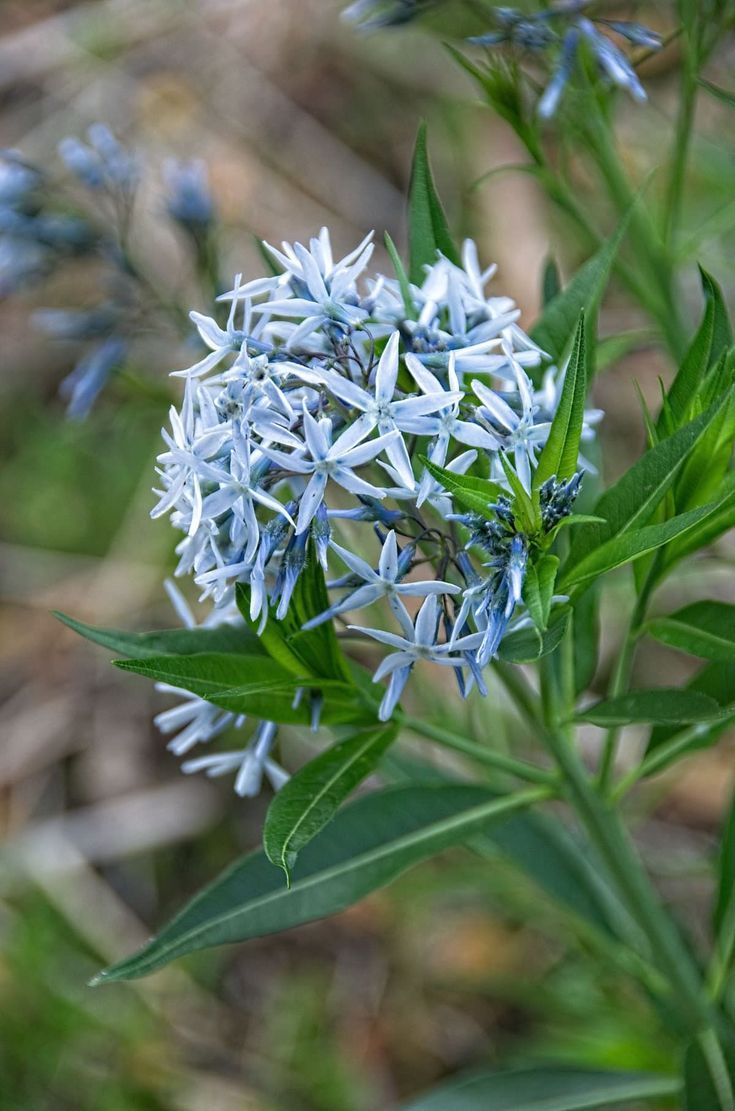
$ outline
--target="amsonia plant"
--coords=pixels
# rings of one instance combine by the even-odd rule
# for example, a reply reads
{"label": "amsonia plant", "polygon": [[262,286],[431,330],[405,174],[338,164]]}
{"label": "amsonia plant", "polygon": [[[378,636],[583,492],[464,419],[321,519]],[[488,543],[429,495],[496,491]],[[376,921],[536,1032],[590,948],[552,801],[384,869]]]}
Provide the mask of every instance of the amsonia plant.
{"label": "amsonia plant", "polygon": [[[711,547],[735,524],[735,348],[724,302],[714,277],[702,272],[704,312],[655,414],[643,407],[647,450],[615,484],[604,487],[595,469],[595,430],[603,415],[587,401],[597,356],[596,311],[622,240],[641,218],[634,204],[566,287],[549,279],[544,312],[528,334],[512,299],[494,291],[495,269],[480,262],[474,242],[455,245],[433,183],[423,127],[416,145],[408,207],[408,260],[385,237],[392,273],[372,272],[373,237],[337,258],[326,229],[304,244],[263,245],[270,271],[260,276],[240,275],[220,298],[227,318],[190,314],[207,353],[173,375],[182,381],[182,402],[172,408],[157,469],[155,516],[168,516],[179,535],[177,576],[194,579],[202,616],[198,620],[177,587],[166,585],[183,627],[144,634],[96,628],[62,617],[79,632],[119,655],[118,667],[149,677],[175,700],[156,720],[186,772],[233,776],[238,796],[258,794],[264,775],[275,791],[263,829],[263,848],[237,861],[198,895],[140,951],[100,973],[94,983],[133,979],[204,947],[247,941],[340,911],[420,861],[452,846],[495,840],[599,947],[600,957],[639,988],[679,1048],[667,1074],[559,1068],[471,1074],[409,1104],[414,1109],[628,1106],[647,1101],[701,1111],[735,1108],[735,1002],[730,979],[735,951],[735,818],[723,832],[709,952],[696,950],[655,890],[625,825],[627,795],[637,783],[717,740],[735,717],[735,606],[706,598],[668,614],[656,605],[657,591],[684,561]],[[499,679],[536,741],[532,757],[498,751],[491,736],[470,737],[406,709],[416,668],[449,677],[459,699],[488,698],[488,676]],[[628,624],[607,698],[588,694],[596,670],[599,605],[612,573],[622,569],[634,589]],[[649,637],[702,661],[687,688],[630,689],[633,658]],[[463,754],[454,776],[400,774],[395,748],[409,735]],[[566,5],[576,38],[560,37],[551,17],[538,21],[564,55],[581,34],[605,74],[639,93],[577,5]],[[279,730],[311,728],[316,755],[290,775],[278,759]],[[648,743],[638,762],[617,760],[622,727],[646,726]],[[577,731],[583,723],[605,733],[597,767],[583,761]],[[519,36],[518,20],[505,12],[497,41]],[[585,839],[565,831],[558,803],[565,804]],[[234,749],[220,750],[216,738],[233,732],[244,739]],[[542,846],[540,860],[517,848],[530,835]],[[370,16],[375,5],[357,4],[352,15]],[[563,92],[558,70],[548,88]]]}

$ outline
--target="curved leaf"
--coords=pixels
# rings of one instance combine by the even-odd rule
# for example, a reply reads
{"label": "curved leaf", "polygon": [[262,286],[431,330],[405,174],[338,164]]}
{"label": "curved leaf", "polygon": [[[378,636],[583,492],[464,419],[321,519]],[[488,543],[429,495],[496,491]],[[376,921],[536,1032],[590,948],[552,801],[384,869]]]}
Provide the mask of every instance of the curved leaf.
{"label": "curved leaf", "polygon": [[289,884],[292,870],[299,852],[334,816],[338,808],[356,786],[374,770],[384,752],[395,739],[396,726],[383,726],[358,733],[335,744],[302,767],[276,794],[268,809],[263,834],[264,849],[270,861],[284,870]]}
{"label": "curved leaf", "polygon": [[599,702],[579,712],[575,719],[608,728],[640,722],[659,724],[690,724],[709,721],[720,716],[721,710],[715,700],[700,692],[666,688],[651,690],[635,691]]}
{"label": "curved leaf", "polygon": [[636,1072],[593,1070],[547,1066],[510,1072],[479,1072],[459,1077],[403,1106],[402,1111],[514,1111],[586,1111],[590,1109],[613,1106],[620,1108],[636,1102],[671,1097],[680,1091],[680,1083],[676,1078]]}
{"label": "curved leaf", "polygon": [[583,423],[586,392],[586,352],[584,314],[581,313],[577,324],[571,356],[566,371],[560,400],[550,428],[548,437],[541,452],[533,479],[534,489],[538,489],[548,479],[554,476],[560,481],[565,481],[575,473],[578,463],[579,446]]}
{"label": "curved leaf", "polygon": [[646,626],[646,631],[656,639],[668,645],[704,659],[723,662],[735,660],[735,605],[714,601],[701,601],[685,607],[673,614],[652,619]]}
{"label": "curved leaf", "polygon": [[207,652],[238,653],[250,656],[264,654],[257,637],[245,626],[222,625],[215,627],[180,628],[142,633],[103,628],[86,624],[55,610],[53,615],[73,630],[85,638],[124,656],[142,659],[162,655],[187,655]]}
{"label": "curved leaf", "polygon": [[236,942],[277,932],[341,911],[419,861],[466,840],[502,816],[548,796],[546,789],[534,789],[499,798],[486,788],[471,785],[423,786],[393,788],[368,795],[340,811],[329,828],[318,834],[299,856],[289,890],[263,852],[256,852],[237,862],[194,898],[161,933],[136,954],[99,974],[93,984],[143,976],[187,953],[210,946]]}

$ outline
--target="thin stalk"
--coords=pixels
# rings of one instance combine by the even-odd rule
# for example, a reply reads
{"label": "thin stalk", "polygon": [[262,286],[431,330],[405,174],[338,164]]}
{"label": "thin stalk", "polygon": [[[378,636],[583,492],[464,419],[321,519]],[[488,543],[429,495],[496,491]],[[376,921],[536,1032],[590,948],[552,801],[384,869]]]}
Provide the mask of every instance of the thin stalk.
{"label": "thin stalk", "polygon": [[731,895],[729,900],[719,929],[714,951],[707,974],[706,981],[709,994],[713,1001],[718,1001],[721,997],[725,988],[735,949],[735,895]]}
{"label": "thin stalk", "polygon": [[[674,924],[660,904],[634,848],[617,814],[606,802],[595,788],[570,737],[564,735],[559,728],[559,721],[571,718],[571,707],[560,707],[559,691],[546,695],[545,706],[562,709],[563,717],[553,716],[548,720],[544,739],[550,752],[561,771],[568,798],[593,843],[599,852],[628,909],[647,937],[653,959],[666,976],[686,1015],[693,1031],[712,1024],[710,1008],[703,996],[699,973]],[[542,688],[548,688],[556,685],[551,661],[554,657],[548,657],[541,661]],[[564,667],[564,654],[560,652],[560,664]]]}
{"label": "thin stalk", "polygon": [[418,734],[465,755],[485,765],[527,781],[552,787],[556,784],[556,777],[550,772],[529,763],[496,752],[447,729],[410,716],[401,712],[394,716],[406,727]]}
{"label": "thin stalk", "polygon": [[508,664],[496,658],[493,662],[493,669],[518,709],[533,728],[537,729],[542,722],[539,699],[517,665]]}
{"label": "thin stalk", "polygon": [[698,723],[677,734],[659,746],[636,767],[630,770],[612,789],[610,793],[610,799],[615,802],[619,802],[638,781],[654,774],[665,767],[677,756],[684,751],[706,731],[708,727],[705,723]]}
{"label": "thin stalk", "polygon": [[[645,618],[650,598],[654,588],[658,571],[658,559],[654,558],[634,607],[613,674],[608,693],[608,697],[612,698],[624,693],[629,684],[641,626]],[[607,793],[610,788],[620,734],[619,727],[613,727],[608,730],[604,746],[599,772],[599,784],[602,794]]]}
{"label": "thin stalk", "polygon": [[698,57],[699,51],[688,35],[684,34],[681,40],[682,55],[681,89],[668,184],[664,206],[663,229],[663,241],[670,253],[674,243],[680,218],[687,164],[694,119],[698,89]]}
{"label": "thin stalk", "polygon": [[699,1041],[717,1096],[720,1111],[735,1111],[735,1096],[728,1066],[714,1027],[709,1027],[699,1035]]}

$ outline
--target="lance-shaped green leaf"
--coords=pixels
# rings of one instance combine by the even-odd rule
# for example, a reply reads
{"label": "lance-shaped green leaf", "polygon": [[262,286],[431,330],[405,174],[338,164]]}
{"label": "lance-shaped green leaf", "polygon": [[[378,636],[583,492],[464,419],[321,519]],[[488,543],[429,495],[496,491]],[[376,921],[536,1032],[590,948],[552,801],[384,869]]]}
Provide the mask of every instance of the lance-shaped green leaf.
{"label": "lance-shaped green leaf", "polygon": [[527,608],[535,624],[539,630],[543,631],[547,628],[556,576],[560,560],[555,555],[547,554],[539,557],[535,562],[528,565],[523,586],[523,597]]}
{"label": "lance-shaped green leaf", "polygon": [[302,699],[298,705],[293,705],[298,688],[315,688],[324,692],[325,700],[320,720],[326,723],[343,723],[370,720],[371,710],[350,685],[336,680],[311,680],[309,676],[298,677],[267,656],[216,653],[212,652],[184,656],[164,655],[138,659],[115,661],[116,666],[153,680],[185,689],[225,709],[283,723],[308,724],[310,719],[308,699]]}
{"label": "lance-shaped green leaf", "polygon": [[424,121],[419,126],[414,153],[408,200],[408,231],[410,266],[409,270],[411,282],[420,286],[424,278],[424,266],[436,263],[438,250],[453,262],[459,263],[459,256],[450,233],[445,215],[435,187],[428,158],[426,125]]}
{"label": "lance-shaped green leaf", "polygon": [[721,290],[715,279],[700,267],[700,275],[705,302],[705,310],[698,330],[669,389],[659,425],[660,430],[670,431],[681,423],[691,409],[692,403],[696,398],[698,388],[709,367],[715,363],[723,351],[732,345],[732,334]]}
{"label": "lance-shaped green leaf", "polygon": [[55,610],[54,615],[67,626],[87,639],[123,656],[143,658],[165,655],[187,655],[210,652],[225,653],[241,653],[249,656],[265,654],[259,644],[257,637],[248,628],[223,625],[216,627],[181,628],[141,633],[98,627],[86,624]]}
{"label": "lance-shaped green leaf", "polygon": [[341,810],[332,823],[305,847],[294,868],[291,889],[286,888],[280,875],[262,851],[251,854],[234,864],[199,894],[141,951],[100,974],[95,983],[141,977],[185,954],[203,948],[260,937],[339,912],[396,877],[408,867],[451,846],[462,843],[504,815],[533,804],[548,793],[543,789],[533,789],[499,798],[485,787],[461,784],[400,787],[370,794]]}
{"label": "lance-shaped green leaf", "polygon": [[416,315],[416,310],[413,300],[410,284],[403,263],[393,240],[389,234],[385,231],[384,241],[395,272],[402,298],[405,314],[408,319],[414,319]]}
{"label": "lance-shaped green leaf", "polygon": [[665,1100],[678,1094],[681,1084],[678,1078],[640,1072],[595,1070],[549,1065],[541,1067],[503,1072],[472,1072],[452,1079],[430,1092],[403,1105],[401,1111],[590,1111],[595,1108],[628,1106],[651,1100]]}
{"label": "lance-shaped green leaf", "polygon": [[735,526],[735,471],[731,471],[719,487],[718,496],[721,500],[718,509],[704,518],[699,524],[668,546],[662,561],[662,570],[666,570],[689,555],[709,546]]}
{"label": "lance-shaped green leaf", "polygon": [[634,723],[673,724],[690,724],[710,721],[721,716],[721,710],[716,701],[702,692],[672,688],[660,688],[652,690],[637,690],[599,702],[577,713],[576,720],[588,722],[606,728],[628,725]]}
{"label": "lance-shaped green leaf", "polygon": [[291,880],[291,873],[299,853],[312,838],[332,820],[338,808],[348,796],[376,767],[385,751],[396,738],[396,726],[385,725],[360,732],[339,742],[316,757],[294,774],[275,796],[269,807],[263,833],[263,845],[269,860],[284,870],[289,885]]}
{"label": "lance-shaped green leaf", "polygon": [[554,361],[559,362],[563,357],[582,311],[587,312],[591,317],[603,294],[619,247],[627,226],[629,217],[625,216],[617,230],[577,272],[566,286],[548,303],[531,331],[532,338]]}
{"label": "lance-shaped green leaf", "polygon": [[489,480],[467,475],[460,475],[433,463],[421,455],[420,460],[430,473],[461,506],[487,519],[493,517],[494,513],[490,508],[499,495],[505,495],[506,491],[498,484]]}
{"label": "lance-shaped green leaf", "polygon": [[651,636],[668,645],[704,659],[719,661],[735,660],[735,605],[714,601],[701,601],[685,607],[670,615],[655,618],[648,622],[646,630]]}
{"label": "lance-shaped green leaf", "polygon": [[718,401],[704,413],[649,450],[611,487],[598,499],[593,513],[603,519],[601,523],[590,523],[575,530],[570,552],[564,571],[578,563],[587,555],[612,538],[642,527],[646,524],[671,487],[681,468],[695,446],[706,433],[717,416],[722,402]]}
{"label": "lance-shaped green leaf", "polygon": [[528,534],[533,534],[539,531],[541,524],[541,515],[538,500],[534,501],[526,490],[518,474],[505,452],[501,451],[498,455],[512,494],[512,508],[513,514],[522,531]]}
{"label": "lance-shaped green leaf", "polygon": [[560,593],[567,593],[573,588],[579,587],[610,571],[635,560],[665,545],[693,528],[720,508],[721,502],[713,502],[708,505],[694,509],[658,524],[648,526],[616,536],[592,551],[576,564],[572,565],[571,556],[562,572],[558,586]]}
{"label": "lance-shaped green leaf", "polygon": [[555,475],[559,481],[564,481],[571,477],[577,469],[580,439],[583,425],[586,390],[586,350],[584,316],[581,312],[577,325],[572,352],[566,371],[561,397],[545,444],[539,458],[533,481],[534,489],[538,489],[545,481]]}

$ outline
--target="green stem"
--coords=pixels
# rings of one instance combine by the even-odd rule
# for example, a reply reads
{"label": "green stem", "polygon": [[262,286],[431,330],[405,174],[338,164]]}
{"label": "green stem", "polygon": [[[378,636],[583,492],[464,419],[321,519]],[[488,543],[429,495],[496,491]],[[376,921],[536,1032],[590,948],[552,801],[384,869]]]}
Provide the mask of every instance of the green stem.
{"label": "green stem", "polygon": [[680,217],[687,163],[694,118],[698,88],[697,58],[698,52],[688,35],[684,34],[681,41],[681,48],[683,56],[681,74],[681,90],[669,179],[664,208],[663,229],[663,241],[670,253],[674,244]]}
{"label": "green stem", "polygon": [[708,1027],[699,1036],[699,1041],[717,1096],[720,1111],[735,1111],[735,1095],[727,1062],[724,1056],[716,1031],[713,1027]]}
{"label": "green stem", "polygon": [[493,662],[494,671],[520,711],[535,731],[542,722],[539,700],[518,666],[506,663],[496,658]]}
{"label": "green stem", "polygon": [[556,778],[552,773],[527,762],[515,759],[478,744],[461,735],[444,728],[399,712],[394,715],[405,727],[420,735],[461,753],[485,765],[527,781],[552,787],[556,785]]}
{"label": "green stem", "polygon": [[726,907],[718,932],[714,951],[708,971],[706,979],[708,990],[711,998],[716,1002],[720,999],[725,988],[735,949],[735,895],[731,895]]}
{"label": "green stem", "polygon": [[[660,904],[634,848],[617,814],[596,790],[570,738],[559,732],[559,717],[551,717],[547,722],[546,743],[561,772],[569,800],[608,869],[628,909],[647,937],[652,959],[667,977],[693,1032],[711,1024],[710,1008],[703,996],[699,973],[673,922]],[[551,656],[541,661],[542,688],[554,687],[556,681]],[[546,696],[544,705],[554,708],[559,705],[558,693]],[[571,707],[563,707],[564,720],[571,717]],[[564,667],[564,654],[560,652],[560,664]]]}
{"label": "green stem", "polygon": [[[625,692],[629,684],[641,626],[644,621],[651,595],[655,586],[659,560],[655,557],[641,590],[637,598],[613,674],[607,697],[613,698]],[[620,728],[614,727],[607,731],[599,772],[599,786],[603,795],[609,791],[614,768],[620,734]]]}

